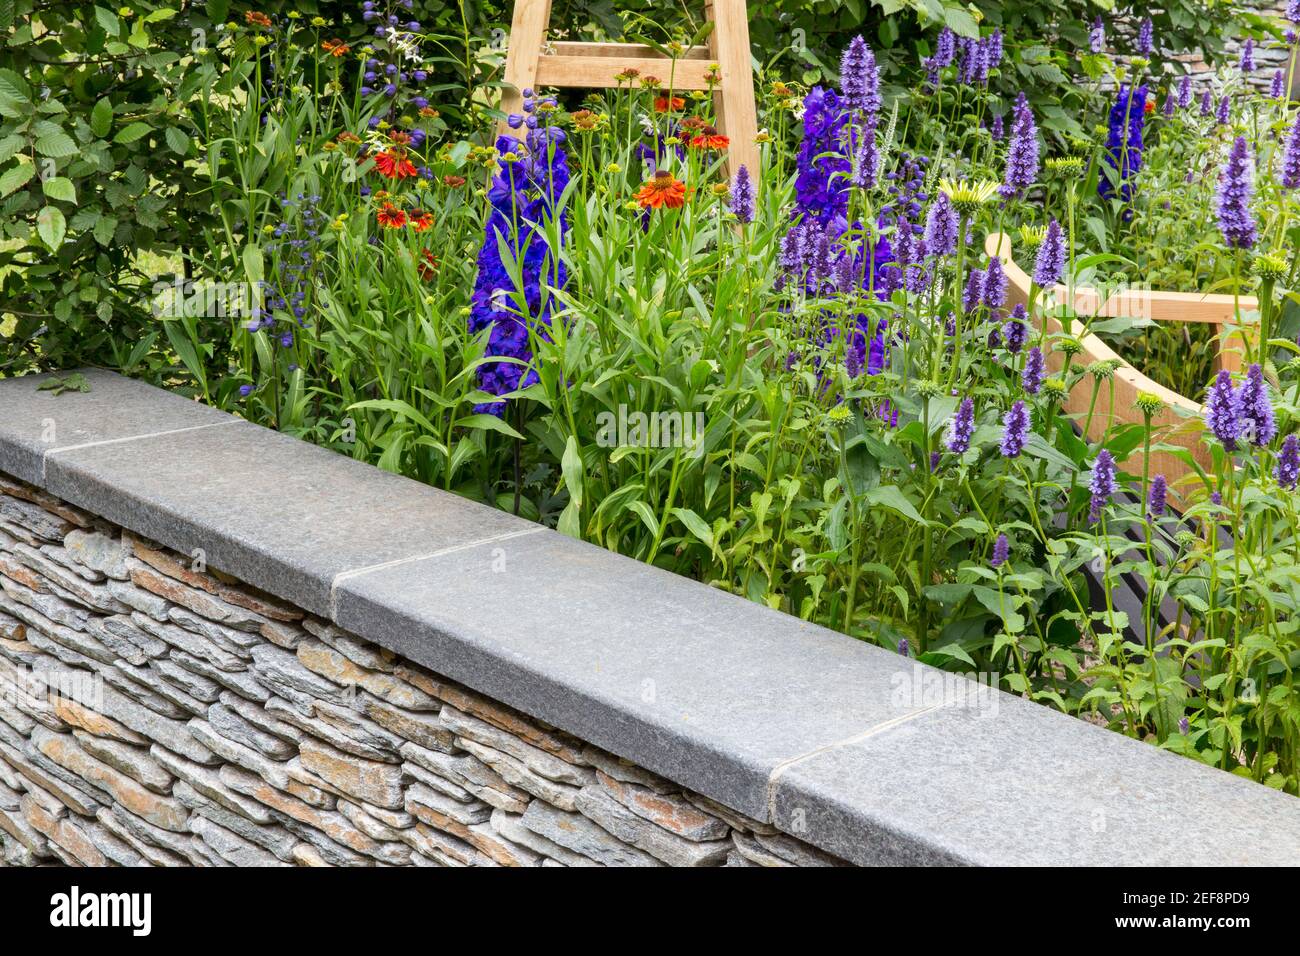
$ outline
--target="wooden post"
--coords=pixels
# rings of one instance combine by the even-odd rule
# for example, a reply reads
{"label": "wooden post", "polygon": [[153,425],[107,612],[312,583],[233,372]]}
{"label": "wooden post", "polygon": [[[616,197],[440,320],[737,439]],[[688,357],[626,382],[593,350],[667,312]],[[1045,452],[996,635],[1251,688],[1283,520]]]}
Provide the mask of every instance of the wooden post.
{"label": "wooden post", "polygon": [[[630,69],[644,75],[658,75],[667,87],[669,72],[674,91],[713,90],[718,130],[730,140],[726,167],[730,176],[743,163],[756,181],[760,171],[760,154],[756,139],[758,131],[748,33],[746,0],[705,0],[706,17],[715,24],[707,46],[691,47],[675,61],[669,61],[651,47],[627,43],[545,42],[551,11],[551,0],[515,0],[501,107],[506,116],[521,111],[523,90],[534,86],[613,88],[621,85],[616,76]],[[715,85],[710,82],[711,67],[716,62],[721,78]],[[502,134],[512,133],[503,119],[498,131]]]}

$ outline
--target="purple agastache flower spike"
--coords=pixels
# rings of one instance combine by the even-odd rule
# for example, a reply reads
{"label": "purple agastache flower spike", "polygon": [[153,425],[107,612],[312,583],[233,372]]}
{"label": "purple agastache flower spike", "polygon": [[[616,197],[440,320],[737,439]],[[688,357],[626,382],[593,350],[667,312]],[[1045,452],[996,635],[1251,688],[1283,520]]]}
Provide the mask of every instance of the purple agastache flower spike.
{"label": "purple agastache flower spike", "polygon": [[852,185],[860,189],[870,189],[876,184],[880,162],[879,153],[875,133],[875,121],[874,115],[861,132],[861,141],[854,157],[851,178]]}
{"label": "purple agastache flower spike", "polygon": [[1283,186],[1289,189],[1300,187],[1300,118],[1297,119],[1288,134],[1284,151],[1281,174],[1281,182]]}
{"label": "purple agastache flower spike", "polygon": [[992,554],[990,560],[990,566],[995,569],[1001,567],[1007,560],[1009,556],[1009,542],[1006,533],[1000,533],[995,541]]}
{"label": "purple agastache flower spike", "polygon": [[1060,281],[1064,273],[1066,255],[1065,240],[1059,223],[1054,217],[1048,225],[1044,239],[1038,250],[1033,280],[1040,288],[1050,288]]}
{"label": "purple agastache flower spike", "polygon": [[1023,348],[1026,342],[1028,332],[1026,324],[1027,314],[1024,304],[1018,304],[1013,308],[1010,319],[1003,325],[1002,334],[1007,350],[1013,354],[1018,354]]}
{"label": "purple agastache flower spike", "polygon": [[746,166],[742,164],[738,168],[731,187],[729,198],[729,205],[732,211],[741,223],[748,223],[753,221],[755,213],[755,195],[752,181],[749,171]]}
{"label": "purple agastache flower spike", "polygon": [[1162,111],[1164,116],[1168,118],[1173,116],[1176,110],[1176,97],[1172,88],[1168,91],[1163,104]]}
{"label": "purple agastache flower spike", "polygon": [[1179,733],[1185,736],[1189,733],[1190,725],[1189,720],[1185,715],[1178,720]]}
{"label": "purple agastache flower spike", "polygon": [[1089,33],[1089,44],[1092,53],[1097,54],[1102,53],[1105,47],[1106,38],[1105,33],[1105,25],[1102,17],[1099,14],[1095,19]]}
{"label": "purple agastache flower spike", "polygon": [[1270,92],[1270,96],[1274,99],[1283,99],[1285,91],[1285,71],[1279,67],[1274,73],[1271,81]]}
{"label": "purple agastache flower spike", "polygon": [[1153,519],[1162,517],[1166,512],[1167,484],[1165,476],[1159,473],[1154,475],[1151,481],[1148,494],[1148,514]]}
{"label": "purple agastache flower spike", "polygon": [[1190,74],[1184,74],[1179,83],[1177,104],[1180,109],[1185,109],[1190,105],[1192,92],[1191,87],[1191,78]]}
{"label": "purple agastache flower spike", "polygon": [[1256,224],[1250,209],[1250,202],[1253,190],[1253,162],[1245,137],[1238,135],[1231,148],[1228,159],[1221,172],[1216,203],[1216,212],[1221,232],[1225,242],[1230,248],[1249,249],[1254,246],[1256,239]]}
{"label": "purple agastache flower spike", "polygon": [[907,657],[911,656],[910,655],[909,641],[905,638],[901,638],[897,645],[897,653],[902,656]]}
{"label": "purple agastache flower spike", "polygon": [[1035,182],[1039,168],[1039,147],[1036,127],[1032,113],[1022,92],[1017,101],[1011,135],[1009,140],[1004,180],[999,192],[1008,198],[1018,195]]}
{"label": "purple agastache flower spike", "polygon": [[1017,400],[1005,414],[1003,418],[1004,429],[1000,447],[1000,451],[1003,457],[1012,458],[1018,457],[1023,451],[1027,440],[1030,423],[1029,413],[1024,402]]}
{"label": "purple agastache flower spike", "polygon": [[1248,37],[1243,44],[1240,51],[1239,68],[1242,73],[1247,74],[1253,72],[1256,68],[1254,57],[1254,43],[1253,38]]}
{"label": "purple agastache flower spike", "polygon": [[1280,486],[1288,490],[1295,490],[1300,480],[1300,439],[1294,433],[1284,439],[1275,471],[1275,476]]}
{"label": "purple agastache flower spike", "polygon": [[1035,345],[1027,354],[1022,374],[1022,385],[1027,394],[1036,395],[1039,391],[1043,382],[1045,364],[1041,349]]}
{"label": "purple agastache flower spike", "polygon": [[[1130,181],[1135,173],[1141,169],[1144,146],[1143,136],[1148,89],[1145,84],[1134,89],[1122,84],[1118,96],[1109,113],[1106,163],[1117,172],[1120,185],[1120,195],[1126,201],[1131,197],[1132,185]],[[1104,199],[1114,194],[1114,187],[1110,176],[1103,175],[1098,181],[1098,192]]]}
{"label": "purple agastache flower spike", "polygon": [[1112,454],[1104,449],[1099,452],[1092,471],[1089,487],[1091,493],[1089,519],[1092,524],[1099,521],[1103,510],[1109,502],[1116,489],[1116,467]]}
{"label": "purple agastache flower spike", "polygon": [[983,301],[994,314],[1005,305],[1008,286],[1008,281],[999,256],[992,256],[984,275],[983,290]]}
{"label": "purple agastache flower spike", "polygon": [[1231,118],[1229,97],[1225,94],[1220,100],[1217,107],[1215,116],[1216,124],[1220,126],[1228,125]]}
{"label": "purple agastache flower spike", "polygon": [[990,122],[990,131],[992,138],[996,141],[1001,141],[1005,135],[1004,120],[1002,114],[994,113]]}
{"label": "purple agastache flower spike", "polygon": [[983,271],[973,268],[969,273],[967,282],[962,297],[963,312],[968,313],[979,307],[983,299],[984,293],[984,281],[985,275]]}
{"label": "purple agastache flower spike", "polygon": [[1277,434],[1274,414],[1260,363],[1253,363],[1248,370],[1246,378],[1239,390],[1237,404],[1240,414],[1242,434],[1256,446],[1267,446]]}
{"label": "purple agastache flower spike", "polygon": [[1203,91],[1200,103],[1200,116],[1207,117],[1211,115],[1214,108],[1211,90],[1207,88]]}
{"label": "purple agastache flower spike", "polygon": [[860,35],[852,39],[842,55],[841,64],[841,88],[843,105],[850,110],[857,110],[867,114],[877,114],[881,105],[878,70],[873,52]]}
{"label": "purple agastache flower spike", "polygon": [[1208,392],[1205,415],[1206,425],[1228,452],[1235,450],[1241,433],[1241,426],[1237,392],[1233,386],[1230,373],[1225,369],[1221,369],[1218,373]]}
{"label": "purple agastache flower spike", "polygon": [[937,67],[942,68],[951,65],[956,53],[956,38],[954,32],[949,27],[944,27],[939,33],[936,43],[936,48],[933,58]]}
{"label": "purple agastache flower spike", "polygon": [[972,398],[964,398],[950,422],[947,436],[945,440],[945,444],[949,451],[955,454],[962,454],[969,449],[975,425],[974,418],[974,403]]}
{"label": "purple agastache flower spike", "polygon": [[1142,22],[1139,29],[1136,48],[1140,56],[1147,57],[1151,55],[1153,48],[1153,23],[1150,17],[1146,17]]}
{"label": "purple agastache flower spike", "polygon": [[932,203],[927,215],[924,239],[928,253],[938,256],[955,254],[958,238],[958,224],[957,217],[946,194],[941,192]]}
{"label": "purple agastache flower spike", "polygon": [[1223,502],[1221,492],[1216,490],[1211,493],[1210,499],[1213,504],[1217,506],[1222,506]]}

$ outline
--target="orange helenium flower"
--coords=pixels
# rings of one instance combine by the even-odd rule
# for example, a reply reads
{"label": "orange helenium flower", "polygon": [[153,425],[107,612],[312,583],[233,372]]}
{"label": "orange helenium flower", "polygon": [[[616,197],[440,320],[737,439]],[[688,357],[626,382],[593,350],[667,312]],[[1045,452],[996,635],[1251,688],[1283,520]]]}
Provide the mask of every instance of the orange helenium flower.
{"label": "orange helenium flower", "polygon": [[417,268],[420,278],[425,281],[432,281],[435,277],[440,263],[429,249],[425,249],[422,253],[422,259],[417,261]]}
{"label": "orange helenium flower", "polygon": [[350,47],[341,40],[336,39],[330,40],[322,41],[321,48],[336,58],[343,57],[350,51]]}
{"label": "orange helenium flower", "polygon": [[666,171],[661,170],[643,184],[636,196],[638,203],[644,208],[679,208],[683,206],[686,198],[686,185]]}
{"label": "orange helenium flower", "polygon": [[405,211],[390,203],[385,203],[377,214],[377,220],[379,224],[387,228],[400,228],[406,224],[407,218]]}
{"label": "orange helenium flower", "polygon": [[453,174],[448,174],[443,176],[443,183],[450,188],[458,188],[464,186],[466,182],[466,178]]}
{"label": "orange helenium flower", "polygon": [[264,28],[271,28],[272,22],[266,14],[255,11],[248,11],[244,16],[247,24]]}
{"label": "orange helenium flower", "polygon": [[399,150],[381,151],[375,155],[375,167],[383,175],[389,178],[399,179],[417,176],[417,171],[413,164],[406,158],[406,154]]}
{"label": "orange helenium flower", "polygon": [[424,210],[411,212],[409,219],[410,226],[417,232],[422,232],[427,230],[432,227],[434,220],[432,214]]}
{"label": "orange helenium flower", "polygon": [[681,111],[685,106],[685,99],[678,96],[670,97],[665,93],[658,96],[654,102],[654,110],[657,112]]}
{"label": "orange helenium flower", "polygon": [[728,137],[719,133],[716,128],[709,126],[704,126],[699,133],[690,140],[690,146],[695,149],[710,150],[726,150],[729,145]]}

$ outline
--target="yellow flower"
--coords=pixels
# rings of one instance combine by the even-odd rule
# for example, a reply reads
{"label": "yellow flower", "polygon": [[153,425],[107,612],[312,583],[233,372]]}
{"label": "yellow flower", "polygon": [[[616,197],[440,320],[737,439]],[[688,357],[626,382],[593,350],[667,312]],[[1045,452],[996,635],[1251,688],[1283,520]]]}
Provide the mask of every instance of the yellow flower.
{"label": "yellow flower", "polygon": [[326,26],[327,22],[325,18],[317,16],[310,21],[312,26],[317,27],[321,27]]}

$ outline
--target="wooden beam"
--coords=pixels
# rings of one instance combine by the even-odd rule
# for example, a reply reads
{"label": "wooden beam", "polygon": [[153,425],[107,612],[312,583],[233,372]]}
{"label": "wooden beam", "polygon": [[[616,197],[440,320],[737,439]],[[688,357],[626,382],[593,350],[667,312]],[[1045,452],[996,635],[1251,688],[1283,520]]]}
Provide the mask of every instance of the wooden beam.
{"label": "wooden beam", "polygon": [[695,60],[681,60],[673,61],[658,57],[573,56],[563,54],[543,54],[538,60],[536,74],[536,86],[611,88],[621,85],[616,75],[635,69],[641,77],[652,76],[658,79],[660,88],[684,91],[710,89],[706,77],[712,65],[707,61]]}
{"label": "wooden beam", "polygon": [[[664,57],[653,47],[643,44],[612,42],[558,41],[546,43],[544,55],[627,58],[639,59],[652,58],[662,61]],[[678,60],[712,60],[712,55],[708,46],[695,46],[686,49]]]}
{"label": "wooden beam", "polygon": [[720,85],[714,93],[716,125],[730,140],[727,167],[729,176],[734,176],[739,166],[744,165],[756,184],[760,173],[760,150],[757,141],[758,132],[748,25],[748,12],[745,0],[706,0],[706,16],[715,23],[709,38],[710,49],[721,73]]}
{"label": "wooden beam", "polygon": [[[551,0],[517,0],[514,7],[504,80],[506,85],[502,93],[501,108],[507,118],[512,113],[519,114],[522,110],[522,90],[535,85],[538,61],[551,13]],[[499,135],[505,135],[511,132],[504,118],[499,125]]]}

